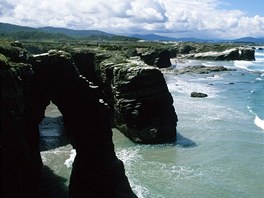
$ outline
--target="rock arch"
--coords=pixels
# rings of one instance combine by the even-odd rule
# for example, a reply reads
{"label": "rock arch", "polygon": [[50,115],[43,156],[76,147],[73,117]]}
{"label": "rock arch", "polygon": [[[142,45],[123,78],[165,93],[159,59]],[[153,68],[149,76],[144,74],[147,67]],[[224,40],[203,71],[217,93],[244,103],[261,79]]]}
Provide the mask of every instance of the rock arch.
{"label": "rock arch", "polygon": [[80,73],[69,53],[57,51],[51,51],[48,53],[34,56],[29,61],[30,64],[18,63],[11,66],[5,61],[1,61],[1,108],[1,151],[1,196],[6,197],[19,197],[17,196],[37,197],[38,179],[42,165],[39,148],[39,134],[38,126],[44,117],[46,108],[51,101],[58,107],[63,116],[65,126],[70,142],[77,151],[77,155],[73,165],[69,188],[69,194],[71,198],[92,197],[137,197],[132,191],[125,173],[123,163],[116,157],[112,140],[112,135],[111,124],[107,105],[101,97],[101,92],[98,87],[93,84]]}
{"label": "rock arch", "polygon": [[127,178],[125,175],[123,163],[116,157],[112,140],[112,135],[110,113],[107,105],[100,96],[100,89],[92,83],[81,74],[78,69],[72,61],[69,54],[62,52],[57,52],[53,54],[45,54],[34,57],[32,64],[34,72],[32,87],[31,98],[36,123],[38,123],[43,119],[45,110],[51,100],[57,106],[63,117],[65,128],[71,144],[76,149],[77,153],[73,166],[70,180],[69,191],[70,197],[89,197],[89,195],[100,197],[123,197],[122,193],[129,197],[136,197],[131,189]]}

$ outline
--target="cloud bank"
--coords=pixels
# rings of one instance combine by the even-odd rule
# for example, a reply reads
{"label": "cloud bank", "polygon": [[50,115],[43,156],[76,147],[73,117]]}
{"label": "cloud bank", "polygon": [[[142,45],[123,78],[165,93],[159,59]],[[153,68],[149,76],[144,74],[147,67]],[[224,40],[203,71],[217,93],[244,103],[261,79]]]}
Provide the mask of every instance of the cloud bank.
{"label": "cloud bank", "polygon": [[264,16],[257,15],[255,16],[248,16],[243,12],[239,10],[227,10],[221,8],[222,1],[218,0],[190,0],[186,1],[182,0],[106,0],[78,0],[74,1],[70,0],[60,0],[56,1],[50,0],[0,0],[0,21],[20,25],[35,27],[42,27],[47,26],[62,27],[74,29],[95,29],[117,34],[136,34],[134,33],[144,34],[153,33],[175,37],[223,38],[235,38],[247,36],[259,37],[263,37],[264,33]]}

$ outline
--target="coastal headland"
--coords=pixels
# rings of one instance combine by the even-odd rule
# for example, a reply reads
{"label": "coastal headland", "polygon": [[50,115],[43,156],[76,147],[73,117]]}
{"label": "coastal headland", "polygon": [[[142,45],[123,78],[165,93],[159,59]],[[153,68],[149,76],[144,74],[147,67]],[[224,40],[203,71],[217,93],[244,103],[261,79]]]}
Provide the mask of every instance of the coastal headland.
{"label": "coastal headland", "polygon": [[[175,74],[179,75],[188,72],[224,72],[229,70],[223,67],[187,67],[180,70],[175,69],[171,63],[170,58],[187,59],[225,60],[255,60],[253,47],[237,44],[212,44],[178,43],[132,42],[51,42],[21,41],[1,40],[0,50],[1,88],[1,172],[2,192],[5,197],[13,197],[20,196],[37,197],[39,180],[42,168],[39,145],[39,130],[38,126],[45,116],[44,111],[51,101],[57,105],[62,115],[68,139],[77,152],[77,157],[74,164],[69,188],[71,197],[77,197],[81,194],[101,193],[115,197],[121,192],[125,193],[130,197],[137,197],[132,191],[125,175],[123,164],[115,155],[111,128],[115,127],[133,142],[143,144],[175,143],[176,139],[177,115],[173,105],[173,99],[169,91],[163,76],[164,71],[175,70]],[[80,180],[84,185],[78,185]],[[86,178],[92,178],[93,182]]]}

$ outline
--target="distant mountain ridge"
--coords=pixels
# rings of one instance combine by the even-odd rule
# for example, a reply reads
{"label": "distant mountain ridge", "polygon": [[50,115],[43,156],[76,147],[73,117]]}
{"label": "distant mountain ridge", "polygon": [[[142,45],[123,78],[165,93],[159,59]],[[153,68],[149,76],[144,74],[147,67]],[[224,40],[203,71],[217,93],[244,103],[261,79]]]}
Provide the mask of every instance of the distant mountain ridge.
{"label": "distant mountain ridge", "polygon": [[181,41],[183,42],[187,41],[192,42],[208,42],[209,40],[194,38],[175,38],[163,36],[161,36],[154,34],[147,34],[145,35],[135,34],[130,36],[144,40],[161,41],[177,41],[177,42]]}
{"label": "distant mountain ridge", "polygon": [[20,26],[11,24],[5,23],[0,22],[0,33],[9,33],[21,31],[36,31],[36,28],[28,27],[24,26]]}
{"label": "distant mountain ridge", "polygon": [[75,30],[64,28],[48,27],[44,27],[42,28],[38,28],[38,30],[51,33],[62,33],[68,36],[75,37],[87,37],[96,35],[99,36],[105,36],[110,37],[115,36],[115,35],[108,33],[96,30]]}
{"label": "distant mountain ridge", "polygon": [[33,28],[31,27],[21,26],[5,23],[1,23],[0,21],[0,36],[12,37],[19,37],[18,33],[21,32],[24,34],[28,33],[29,34],[38,34],[39,37],[51,37],[53,34],[55,39],[59,35],[60,35],[65,39],[75,38],[82,39],[89,39],[114,40],[138,40],[138,39],[130,37],[125,36],[121,36],[108,33],[102,31],[94,30],[74,30],[65,28],[49,27]]}
{"label": "distant mountain ridge", "polygon": [[245,37],[236,39],[225,40],[221,39],[207,39],[189,38],[175,38],[163,36],[161,36],[154,34],[147,34],[145,35],[135,34],[130,36],[144,40],[153,41],[167,41],[186,42],[195,42],[199,43],[204,42],[235,42],[240,43],[238,42],[245,43],[260,43],[264,44],[264,37],[262,38]]}
{"label": "distant mountain ridge", "polygon": [[[243,43],[247,43],[264,44],[264,37],[259,38],[247,37],[240,38],[236,39],[225,40],[217,39],[209,39],[187,38],[175,38],[157,35],[155,34],[147,34],[145,35],[137,34],[126,36],[121,36],[112,34],[97,30],[74,30],[65,28],[49,27],[33,28],[31,27],[21,26],[5,23],[0,22],[0,36],[6,36],[12,37],[12,34],[19,38],[18,32],[23,32],[24,34],[34,32],[34,35],[40,37],[49,38],[53,36],[55,38],[61,37],[63,39],[69,39],[74,38],[83,39],[88,38],[92,39],[113,40],[132,40],[137,41],[135,40],[158,41],[164,41],[187,42],[195,42],[199,43],[204,42],[222,42]],[[28,35],[24,35],[25,38]]]}

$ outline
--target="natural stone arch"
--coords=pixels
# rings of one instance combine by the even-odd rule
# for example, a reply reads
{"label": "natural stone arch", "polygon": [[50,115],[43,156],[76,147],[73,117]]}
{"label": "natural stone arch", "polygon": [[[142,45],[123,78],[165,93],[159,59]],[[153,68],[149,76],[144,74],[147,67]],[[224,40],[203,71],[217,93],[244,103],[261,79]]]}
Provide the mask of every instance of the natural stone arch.
{"label": "natural stone arch", "polygon": [[77,68],[68,54],[62,52],[53,54],[46,54],[35,57],[32,63],[34,72],[31,95],[33,110],[35,116],[35,120],[37,124],[43,119],[45,110],[51,100],[56,105],[63,116],[65,128],[67,132],[70,142],[77,152],[72,171],[69,189],[70,193],[70,197],[86,197],[90,195],[95,195],[98,197],[136,197],[131,189],[127,178],[125,175],[123,163],[116,157],[112,140],[112,135],[111,124],[108,107],[99,96],[100,90],[79,73]]}

